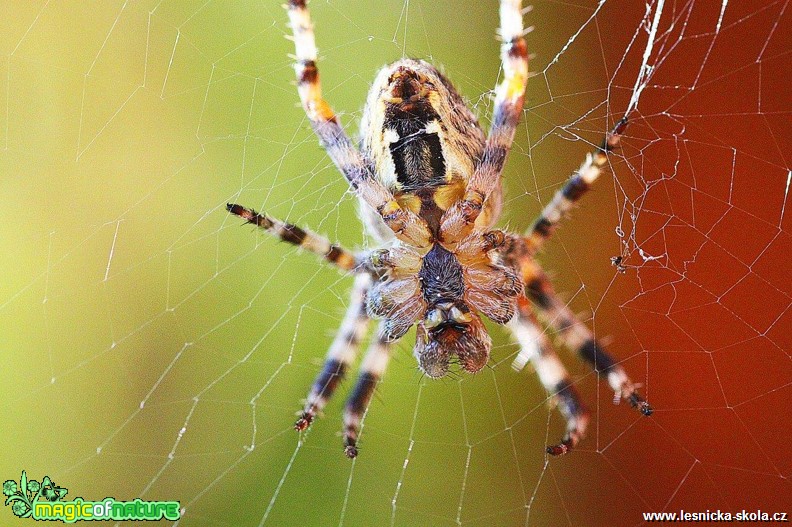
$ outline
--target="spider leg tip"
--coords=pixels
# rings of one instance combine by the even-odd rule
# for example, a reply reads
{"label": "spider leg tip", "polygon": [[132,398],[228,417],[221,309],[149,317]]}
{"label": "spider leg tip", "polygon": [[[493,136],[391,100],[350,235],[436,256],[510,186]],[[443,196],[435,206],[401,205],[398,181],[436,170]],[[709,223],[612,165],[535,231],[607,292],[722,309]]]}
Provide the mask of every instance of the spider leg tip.
{"label": "spider leg tip", "polygon": [[226,203],[226,210],[230,213],[242,217],[246,214],[247,210],[246,208],[240,205],[232,203]]}
{"label": "spider leg tip", "polygon": [[307,429],[310,425],[312,420],[311,416],[304,414],[295,422],[294,427],[295,431],[301,432]]}
{"label": "spider leg tip", "polygon": [[567,445],[562,442],[561,444],[546,447],[546,453],[553,456],[560,456],[568,453],[570,449],[568,445]]}
{"label": "spider leg tip", "polygon": [[637,409],[641,414],[648,417],[652,415],[654,411],[651,405],[640,396],[637,392],[633,392],[629,397],[629,401],[632,407]]}

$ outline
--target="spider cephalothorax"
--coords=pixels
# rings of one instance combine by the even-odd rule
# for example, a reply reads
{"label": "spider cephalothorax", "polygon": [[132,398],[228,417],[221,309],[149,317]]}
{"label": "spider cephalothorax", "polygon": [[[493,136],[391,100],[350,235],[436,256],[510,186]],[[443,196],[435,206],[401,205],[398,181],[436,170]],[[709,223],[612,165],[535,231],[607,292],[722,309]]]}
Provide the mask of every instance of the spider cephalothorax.
{"label": "spider cephalothorax", "polygon": [[652,411],[622,368],[602,347],[591,332],[558,297],[534,256],[564,216],[598,178],[628,123],[624,116],[539,215],[529,233],[521,236],[492,229],[502,207],[501,174],[523,107],[528,71],[520,0],[500,0],[500,24],[502,81],[496,89],[490,132],[485,136],[472,112],[444,75],[423,60],[402,59],[380,70],[370,91],[361,123],[361,149],[355,148],[321,94],[313,29],[305,0],[289,0],[287,7],[295,41],[298,91],[305,111],[322,145],[359,198],[363,220],[378,249],[355,255],[317,235],[239,205],[229,204],[227,210],[289,242],[320,255],[341,269],[356,275],[349,307],[294,428],[304,431],[326,404],[354,359],[371,317],[381,318],[380,329],[361,364],[361,373],[347,403],[344,419],[345,455],[355,458],[361,421],[376,386],[388,363],[392,343],[417,324],[414,352],[422,371],[432,378],[444,376],[455,361],[466,372],[477,372],[487,364],[492,342],[482,322],[481,314],[502,325],[507,323],[522,348],[512,365],[520,370],[529,360],[567,422],[567,433],[561,442],[546,449],[552,455],[567,453],[584,435],[589,417],[570,377],[555,353],[541,324],[556,332],[561,342],[590,364],[615,392],[616,399],[624,399],[648,416]]}
{"label": "spider cephalothorax", "polygon": [[523,288],[520,278],[512,268],[497,263],[493,254],[503,241],[503,232],[490,231],[483,234],[474,233],[457,245],[453,253],[439,241],[435,241],[429,251],[422,255],[419,250],[399,244],[392,249],[375,252],[370,259],[371,265],[384,277],[369,290],[367,306],[370,315],[384,319],[382,334],[389,341],[401,338],[414,323],[418,323],[414,352],[422,370],[431,377],[439,377],[447,373],[449,362],[456,356],[463,369],[469,372],[479,371],[487,362],[492,343],[477,313],[482,313],[499,324],[507,323],[515,314],[517,298]]}

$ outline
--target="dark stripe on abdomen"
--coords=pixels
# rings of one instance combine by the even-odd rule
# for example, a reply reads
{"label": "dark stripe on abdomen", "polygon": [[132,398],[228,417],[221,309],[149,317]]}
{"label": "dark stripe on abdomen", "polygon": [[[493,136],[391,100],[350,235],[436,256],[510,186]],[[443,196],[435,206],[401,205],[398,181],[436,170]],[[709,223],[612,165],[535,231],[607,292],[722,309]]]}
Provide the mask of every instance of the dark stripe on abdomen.
{"label": "dark stripe on abdomen", "polygon": [[419,130],[403,137],[399,140],[390,144],[390,151],[394,163],[397,179],[402,185],[402,191],[410,192],[427,187],[436,187],[445,183],[446,167],[439,138],[436,133],[423,133]]}

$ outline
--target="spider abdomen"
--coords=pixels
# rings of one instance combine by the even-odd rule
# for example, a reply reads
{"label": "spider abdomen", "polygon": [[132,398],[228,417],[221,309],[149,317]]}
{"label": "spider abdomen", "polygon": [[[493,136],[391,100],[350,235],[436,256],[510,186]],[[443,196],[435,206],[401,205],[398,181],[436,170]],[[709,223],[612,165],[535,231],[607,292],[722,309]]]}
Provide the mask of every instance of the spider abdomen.
{"label": "spider abdomen", "polygon": [[[371,87],[361,125],[362,149],[372,162],[374,175],[392,193],[400,206],[411,211],[423,219],[435,240],[441,240],[440,226],[443,215],[452,205],[463,198],[466,185],[483,155],[485,136],[476,118],[449,80],[432,65],[422,60],[402,59],[382,69]],[[486,228],[493,224],[500,211],[500,185],[492,199],[486,202],[478,226]],[[393,237],[373,217],[373,235],[384,241]]]}

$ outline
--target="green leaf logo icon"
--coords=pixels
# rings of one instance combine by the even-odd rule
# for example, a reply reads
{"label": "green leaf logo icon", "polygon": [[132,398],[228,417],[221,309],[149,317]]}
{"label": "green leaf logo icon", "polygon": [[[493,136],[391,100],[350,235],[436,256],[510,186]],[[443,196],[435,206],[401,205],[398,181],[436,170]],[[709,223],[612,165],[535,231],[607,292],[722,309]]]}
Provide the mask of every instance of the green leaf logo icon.
{"label": "green leaf logo icon", "polygon": [[22,472],[19,484],[15,481],[11,480],[6,480],[3,484],[3,494],[7,497],[5,501],[6,506],[11,505],[12,512],[19,517],[26,517],[31,516],[34,504],[41,498],[53,502],[63,499],[66,496],[68,489],[55,485],[48,476],[44,477],[41,483],[35,480],[28,480],[25,470]]}

